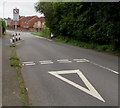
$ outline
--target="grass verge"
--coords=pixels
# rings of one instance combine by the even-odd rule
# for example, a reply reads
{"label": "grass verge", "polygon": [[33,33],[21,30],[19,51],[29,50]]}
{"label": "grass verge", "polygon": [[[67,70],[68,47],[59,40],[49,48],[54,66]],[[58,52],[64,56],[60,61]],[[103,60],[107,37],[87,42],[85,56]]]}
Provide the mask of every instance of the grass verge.
{"label": "grass verge", "polygon": [[[21,95],[22,102],[25,106],[29,106],[28,98],[27,93],[26,87],[25,87],[21,72],[21,66],[20,59],[21,58],[17,57],[16,51],[16,47],[12,47],[14,46],[11,47],[12,51],[12,56],[10,58],[10,66],[15,68],[17,72],[18,76],[17,79],[19,84]],[[15,46],[15,44],[13,45]]]}
{"label": "grass verge", "polygon": [[44,37],[49,38],[51,37],[44,34],[41,32],[38,33],[31,33],[31,34]]}
{"label": "grass verge", "polygon": [[94,43],[90,43],[82,42],[75,40],[67,38],[61,37],[55,37],[54,40],[58,42],[66,43],[72,45],[82,47],[88,49],[92,49],[97,51],[104,52],[111,54],[118,55],[120,54],[120,51],[118,50],[114,50],[114,47],[111,45],[101,45]]}
{"label": "grass verge", "polygon": [[11,44],[13,45],[10,45],[10,47],[16,47],[15,44]]}
{"label": "grass verge", "polygon": [[[68,38],[62,37],[63,36],[59,37],[61,36],[53,38],[54,41],[65,43],[72,45],[81,47],[89,49],[92,49],[97,51],[109,53],[109,54],[120,55],[120,51],[118,50],[114,50],[114,47],[111,45],[101,45],[93,43],[90,43],[82,42]],[[46,36],[41,33],[43,32],[39,33],[31,33],[34,35],[42,36],[43,37],[50,38],[50,36]]]}

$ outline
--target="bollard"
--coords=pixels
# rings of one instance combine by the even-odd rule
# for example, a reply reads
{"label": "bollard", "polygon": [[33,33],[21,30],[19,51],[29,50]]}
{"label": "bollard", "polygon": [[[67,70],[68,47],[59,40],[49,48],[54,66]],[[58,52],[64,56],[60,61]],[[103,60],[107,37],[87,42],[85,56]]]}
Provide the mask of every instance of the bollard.
{"label": "bollard", "polygon": [[19,35],[19,40],[21,40],[20,37]]}
{"label": "bollard", "polygon": [[18,41],[17,36],[16,34],[16,41]]}
{"label": "bollard", "polygon": [[10,40],[10,41],[13,45],[13,40],[11,39]]}
{"label": "bollard", "polygon": [[20,39],[20,32],[18,38],[19,36],[19,41]]}
{"label": "bollard", "polygon": [[15,42],[14,33],[12,38],[13,44]]}

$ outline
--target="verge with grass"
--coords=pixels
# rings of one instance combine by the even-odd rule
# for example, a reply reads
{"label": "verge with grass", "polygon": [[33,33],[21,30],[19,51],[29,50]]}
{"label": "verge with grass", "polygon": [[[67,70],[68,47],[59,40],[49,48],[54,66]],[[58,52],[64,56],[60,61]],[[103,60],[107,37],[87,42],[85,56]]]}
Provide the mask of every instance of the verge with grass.
{"label": "verge with grass", "polygon": [[[65,37],[60,36],[58,37],[53,38],[54,41],[59,42],[65,43],[76,46],[82,47],[88,49],[92,49],[97,51],[109,53],[109,54],[120,55],[120,51],[118,50],[114,50],[114,47],[111,45],[101,45],[94,43],[90,43],[82,42],[75,40]],[[51,36],[46,36],[41,32],[39,33],[31,33],[34,35],[40,36],[48,38]]]}
{"label": "verge with grass", "polygon": [[21,72],[21,66],[20,59],[18,56],[17,58],[16,49],[15,43],[13,47],[13,45],[11,45],[12,52],[12,56],[10,58],[10,66],[15,68],[17,72],[18,76],[17,79],[19,84],[21,95],[22,102],[25,106],[29,106],[28,97],[26,88],[24,84],[23,78]]}
{"label": "verge with grass", "polygon": [[43,37],[49,38],[51,37],[44,34],[41,32],[38,33],[31,33],[31,34]]}
{"label": "verge with grass", "polygon": [[13,45],[10,45],[10,47],[16,47],[15,44],[11,44]]}
{"label": "verge with grass", "polygon": [[104,52],[111,54],[118,55],[120,54],[120,51],[118,50],[114,50],[114,47],[111,45],[101,45],[94,43],[90,43],[82,42],[68,38],[64,37],[56,37],[55,36],[54,41],[65,43],[76,46],[82,47],[88,49],[92,49],[97,51]]}

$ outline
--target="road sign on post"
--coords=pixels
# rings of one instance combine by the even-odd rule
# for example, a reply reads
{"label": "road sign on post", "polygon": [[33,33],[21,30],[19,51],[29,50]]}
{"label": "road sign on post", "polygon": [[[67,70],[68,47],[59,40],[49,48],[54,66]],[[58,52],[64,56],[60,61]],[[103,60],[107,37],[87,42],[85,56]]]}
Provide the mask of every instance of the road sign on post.
{"label": "road sign on post", "polygon": [[15,8],[14,10],[13,8],[13,21],[19,21],[19,9]]}
{"label": "road sign on post", "polygon": [[15,21],[15,30],[17,30],[17,21],[19,21],[19,9],[15,8],[14,10],[13,8],[13,21]]}

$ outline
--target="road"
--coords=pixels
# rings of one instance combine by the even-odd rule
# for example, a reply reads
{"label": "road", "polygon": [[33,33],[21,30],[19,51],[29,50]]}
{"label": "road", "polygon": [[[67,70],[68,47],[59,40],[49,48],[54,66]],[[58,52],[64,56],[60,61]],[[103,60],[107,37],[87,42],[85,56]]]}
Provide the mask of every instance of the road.
{"label": "road", "polygon": [[106,54],[87,49],[85,49],[60,43],[44,38],[32,35],[29,33],[21,32],[21,36],[22,40],[19,42],[17,42],[17,53],[20,58],[21,58],[22,66],[22,73],[26,87],[27,86],[30,103],[34,106],[117,106],[118,104],[118,57],[116,56]]}

